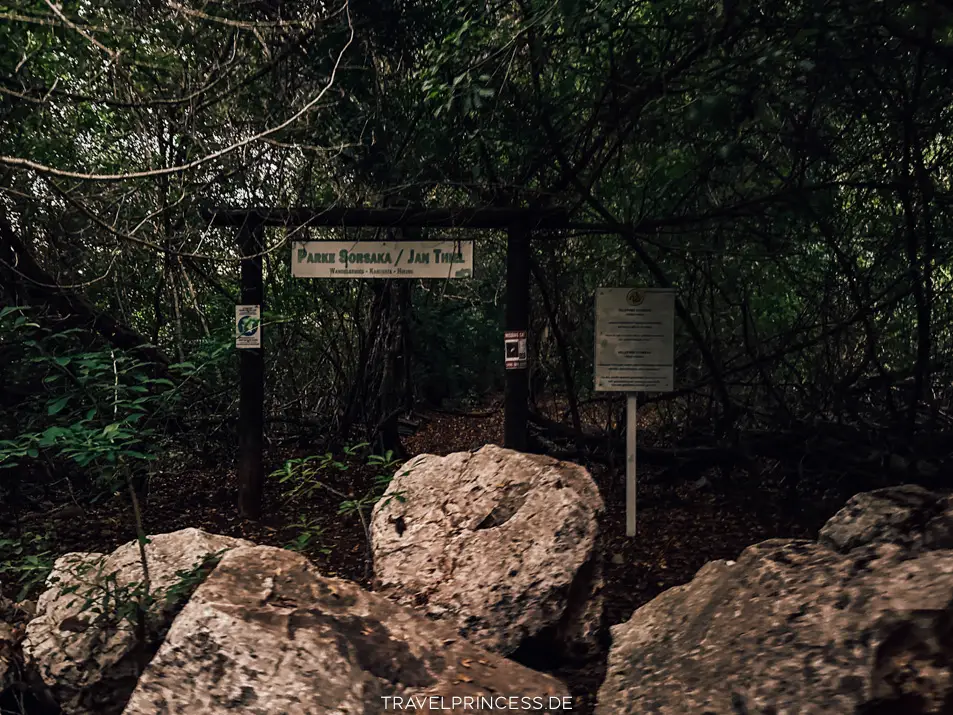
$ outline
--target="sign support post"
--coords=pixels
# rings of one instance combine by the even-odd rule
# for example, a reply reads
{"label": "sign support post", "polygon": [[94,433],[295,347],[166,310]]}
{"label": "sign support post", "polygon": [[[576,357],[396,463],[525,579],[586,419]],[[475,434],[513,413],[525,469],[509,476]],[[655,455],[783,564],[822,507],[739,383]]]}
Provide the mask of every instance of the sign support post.
{"label": "sign support post", "polygon": [[[525,452],[527,446],[528,400],[528,359],[526,355],[526,337],[528,333],[530,305],[530,244],[529,233],[523,226],[510,226],[507,243],[505,327],[506,335],[512,335],[509,344],[515,339],[517,347],[516,360],[506,356],[504,407],[504,448]],[[508,343],[505,335],[504,342],[505,351]],[[521,345],[523,356],[519,355]]]}
{"label": "sign support post", "polygon": [[637,453],[637,393],[647,391],[672,391],[674,378],[674,291],[665,289],[599,288],[596,301],[595,391],[620,391],[626,393],[626,535],[633,538],[636,534],[637,481],[636,477]]}
{"label": "sign support post", "polygon": [[[263,346],[241,349],[239,373],[240,386],[238,435],[239,439],[238,477],[239,487],[239,508],[242,515],[253,520],[260,518],[262,506],[264,482],[263,457],[264,401],[264,365]],[[263,307],[263,274],[261,254],[263,250],[263,225],[250,218],[240,228],[239,241],[242,258],[241,267],[241,298],[243,304]]]}
{"label": "sign support post", "polygon": [[633,538],[636,534],[637,481],[636,477],[637,393],[631,392],[626,394],[626,448],[627,452],[626,467],[626,535]]}

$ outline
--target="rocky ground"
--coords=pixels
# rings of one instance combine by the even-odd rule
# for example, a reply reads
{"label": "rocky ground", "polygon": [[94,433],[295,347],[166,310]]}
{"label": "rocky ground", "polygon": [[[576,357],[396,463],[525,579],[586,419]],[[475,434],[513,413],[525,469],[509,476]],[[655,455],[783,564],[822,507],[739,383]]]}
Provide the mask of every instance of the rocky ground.
{"label": "rocky ground", "polygon": [[[794,504],[784,498],[768,469],[756,485],[737,484],[730,495],[716,492],[710,485],[695,488],[690,481],[676,485],[649,469],[640,470],[638,535],[632,539],[625,537],[624,478],[621,466],[589,465],[607,506],[602,536],[606,567],[605,603],[608,626],[627,620],[634,610],[670,587],[688,582],[700,567],[712,559],[736,559],[745,547],[771,537],[816,538],[818,529],[840,504],[818,509],[812,504]],[[213,533],[249,539],[257,544],[285,546],[301,532],[292,525],[303,517],[324,531],[310,543],[307,554],[323,573],[370,584],[365,575],[366,540],[359,519],[337,515],[340,499],[320,492],[303,503],[282,504],[280,487],[274,479],[269,482],[267,516],[258,524],[241,519],[236,510],[233,472],[218,465],[170,468],[153,480],[145,507],[146,531],[165,534],[191,525]],[[128,508],[121,499],[82,512],[70,505],[68,492],[51,495],[48,512],[22,518],[22,525],[47,539],[54,554],[76,551],[109,552],[134,536]],[[448,454],[502,441],[502,414],[495,412],[487,416],[435,414],[404,442],[410,453]],[[520,657],[528,666],[552,673],[568,685],[575,698],[578,713],[591,713],[597,690],[605,676],[605,652],[586,663],[569,665],[550,661],[545,653],[521,652]],[[358,466],[333,476],[337,489],[352,491],[370,475]],[[272,469],[299,453],[280,453],[275,450],[270,459]],[[5,596],[15,597],[13,584],[4,583]]]}

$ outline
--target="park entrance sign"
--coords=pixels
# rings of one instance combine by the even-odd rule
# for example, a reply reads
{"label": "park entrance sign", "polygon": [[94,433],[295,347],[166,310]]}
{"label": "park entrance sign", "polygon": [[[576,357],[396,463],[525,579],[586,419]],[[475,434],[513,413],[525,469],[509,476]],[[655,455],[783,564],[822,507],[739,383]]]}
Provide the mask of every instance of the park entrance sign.
{"label": "park entrance sign", "polygon": [[599,288],[596,296],[595,315],[595,390],[626,392],[626,412],[626,531],[629,538],[636,535],[636,457],[637,391],[665,392],[674,390],[674,334],[675,292],[667,289],[615,288]]}
{"label": "park entrance sign", "polygon": [[[575,222],[570,219],[570,210],[563,207],[444,207],[440,208],[402,207],[327,206],[303,208],[248,207],[207,207],[201,213],[210,226],[235,228],[241,259],[241,305],[265,307],[264,258],[273,252],[265,244],[266,228],[282,228],[286,236],[306,230],[334,229],[373,228],[401,232],[400,238],[410,237],[416,229],[467,229],[507,231],[504,332],[528,334],[530,322],[531,242],[534,232],[555,230],[617,233],[617,226]],[[292,243],[291,275],[302,278],[471,278],[474,270],[473,241],[417,242],[414,238],[383,243],[307,241]],[[240,513],[247,518],[259,519],[262,509],[265,477],[263,454],[264,437],[265,345],[256,349],[240,349],[239,434],[238,476]],[[528,357],[518,335],[505,382],[503,443],[506,448],[523,451],[527,448],[528,396]],[[255,337],[243,334],[253,328],[249,319],[239,328],[241,316],[236,318],[236,340]]]}
{"label": "park entrance sign", "polygon": [[292,272],[293,277],[312,278],[469,278],[473,276],[473,241],[309,241],[293,243]]}

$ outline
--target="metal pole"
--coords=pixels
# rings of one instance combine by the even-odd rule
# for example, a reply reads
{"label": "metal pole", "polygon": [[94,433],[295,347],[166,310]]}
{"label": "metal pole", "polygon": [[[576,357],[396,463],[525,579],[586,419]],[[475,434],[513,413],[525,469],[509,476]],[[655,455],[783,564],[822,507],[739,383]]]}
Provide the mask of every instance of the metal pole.
{"label": "metal pole", "polygon": [[626,535],[633,538],[636,534],[636,506],[637,502],[636,459],[637,411],[637,393],[626,393],[626,447],[627,451],[626,470]]}

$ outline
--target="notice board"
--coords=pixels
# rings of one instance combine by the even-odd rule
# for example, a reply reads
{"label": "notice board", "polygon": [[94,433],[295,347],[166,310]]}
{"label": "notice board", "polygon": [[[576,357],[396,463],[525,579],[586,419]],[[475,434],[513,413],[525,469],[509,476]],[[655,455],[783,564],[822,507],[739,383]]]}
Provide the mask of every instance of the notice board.
{"label": "notice board", "polygon": [[596,295],[595,318],[595,390],[603,392],[661,392],[674,390],[674,334],[675,292],[668,289],[614,288],[599,288]]}

